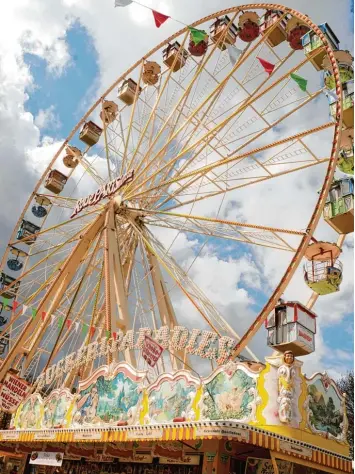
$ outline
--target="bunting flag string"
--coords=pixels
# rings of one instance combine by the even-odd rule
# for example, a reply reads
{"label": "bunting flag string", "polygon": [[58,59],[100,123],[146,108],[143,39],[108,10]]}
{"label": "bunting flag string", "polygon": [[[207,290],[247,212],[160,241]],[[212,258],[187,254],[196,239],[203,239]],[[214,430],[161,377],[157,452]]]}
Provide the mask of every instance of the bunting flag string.
{"label": "bunting flag string", "polygon": [[[77,333],[81,323],[82,327],[82,332],[84,336],[89,332],[91,338],[96,334],[98,338],[105,336],[107,338],[113,337],[116,341],[119,333],[107,330],[103,327],[91,326],[87,323],[76,321],[75,322],[71,319],[66,319],[61,315],[57,316],[51,313],[49,326],[53,326],[57,318],[57,325],[60,330],[65,325],[68,330],[74,329]],[[19,314],[24,315],[28,309],[31,311],[31,318],[35,319],[38,313],[38,309],[34,307],[30,307],[29,305],[21,304],[19,301],[15,300],[11,303],[12,307],[12,310],[17,310],[21,305],[22,307]],[[6,309],[7,306],[9,311],[11,309],[10,302],[9,298],[2,297],[2,303]],[[41,319],[44,323],[48,314],[46,311],[41,311]]]}
{"label": "bunting flag string", "polygon": [[156,27],[159,28],[166,20],[170,18],[169,16],[165,15],[154,10],[152,10],[152,12],[154,19]]}
{"label": "bunting flag string", "polygon": [[132,0],[115,0],[115,7],[124,7],[130,5],[132,2],[133,4]]}
{"label": "bunting flag string", "polygon": [[329,99],[333,99],[334,102],[338,101],[338,97],[335,91],[335,89],[331,90],[323,90],[324,93],[328,99],[329,102]]}
{"label": "bunting flag string", "polygon": [[171,19],[183,25],[183,26],[187,26],[187,25],[180,21],[162,13],[158,12],[155,10],[146,5],[140,3],[134,0],[115,0],[115,2],[114,6],[117,7],[125,7],[133,3],[150,10],[152,12],[156,27],[158,28],[169,19]]}
{"label": "bunting flag string", "polygon": [[3,302],[3,304],[5,308],[9,306],[9,298],[7,298],[3,296],[2,298]]}
{"label": "bunting flag string", "polygon": [[275,67],[275,65],[261,58],[257,57],[257,58],[264,69],[266,73],[267,72],[270,75],[273,71]]}
{"label": "bunting flag string", "polygon": [[16,311],[17,307],[18,309],[19,304],[15,299],[12,304],[13,311]]}
{"label": "bunting flag string", "polygon": [[301,90],[305,92],[306,92],[307,88],[307,83],[308,81],[304,78],[293,73],[291,73],[290,76],[298,85]]}
{"label": "bunting flag string", "polygon": [[227,44],[227,49],[229,56],[230,61],[233,66],[234,66],[243,52],[243,51],[237,48],[236,46]]}
{"label": "bunting flag string", "polygon": [[205,40],[208,35],[207,34],[204,30],[199,30],[189,26],[188,28],[190,32],[191,36],[191,38],[194,44],[197,45],[200,43]]}

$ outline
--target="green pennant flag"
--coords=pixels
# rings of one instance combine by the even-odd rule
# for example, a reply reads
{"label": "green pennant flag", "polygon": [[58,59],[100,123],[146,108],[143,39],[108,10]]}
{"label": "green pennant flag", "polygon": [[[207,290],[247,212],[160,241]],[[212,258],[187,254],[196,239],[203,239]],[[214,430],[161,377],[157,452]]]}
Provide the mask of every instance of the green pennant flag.
{"label": "green pennant flag", "polygon": [[32,314],[32,318],[34,319],[37,313],[37,309],[36,308],[32,308],[31,310]]}
{"label": "green pennant flag", "polygon": [[61,315],[58,319],[58,328],[61,329],[64,323],[64,319]]}
{"label": "green pennant flag", "polygon": [[82,327],[82,334],[85,335],[87,334],[88,330],[88,325],[84,323]]}
{"label": "green pennant flag", "polygon": [[6,309],[9,305],[9,298],[3,297],[2,296],[3,304],[4,308]]}
{"label": "green pennant flag", "polygon": [[293,80],[297,83],[301,90],[305,92],[307,88],[307,83],[308,81],[302,77],[292,73],[290,75]]}
{"label": "green pennant flag", "polygon": [[110,338],[110,334],[111,335],[109,330],[106,330],[105,332],[106,338]]}
{"label": "green pennant flag", "polygon": [[188,27],[190,31],[193,43],[196,45],[197,45],[203,41],[204,41],[207,35],[207,33],[203,30],[199,30],[192,27]]}

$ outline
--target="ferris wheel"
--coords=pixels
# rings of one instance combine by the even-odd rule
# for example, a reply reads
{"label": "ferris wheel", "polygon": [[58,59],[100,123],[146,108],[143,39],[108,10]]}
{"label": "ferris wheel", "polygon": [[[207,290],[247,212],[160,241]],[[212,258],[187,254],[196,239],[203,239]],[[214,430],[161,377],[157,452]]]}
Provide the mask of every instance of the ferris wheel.
{"label": "ferris wheel", "polygon": [[[189,28],[184,28],[153,49],[118,78],[87,112],[56,153],[37,184],[16,224],[1,263],[2,329],[1,336],[3,357],[0,378],[11,368],[21,371],[23,377],[32,380],[58,360],[100,338],[134,331],[185,326],[203,328],[236,341],[231,356],[255,358],[248,345],[282,295],[305,255],[312,262],[307,282],[315,292],[311,305],[320,293],[321,276],[313,268],[324,261],[314,249],[317,244],[314,234],[328,196],[337,164],[340,144],[352,131],[340,97],[350,76],[341,76],[335,53],[339,48],[337,38],[328,26],[317,27],[307,16],[280,5],[252,4],[220,11],[196,22],[190,27],[205,34],[196,42]],[[211,301],[211,296],[201,291],[189,274],[204,245],[211,240],[221,246],[229,246],[237,256],[248,246],[272,249],[277,260],[279,252],[290,255],[282,278],[245,334],[237,334],[238,314],[229,322]],[[277,194],[278,183],[292,173],[298,181],[315,166],[322,176],[321,189],[312,209],[298,209],[298,196],[294,196],[294,208],[285,210],[288,214],[304,212],[305,228],[282,228],[282,214],[276,227],[270,206],[270,224],[266,215],[260,223],[246,215],[238,221],[225,212],[227,202],[251,196],[263,186]],[[178,255],[172,255],[174,242],[181,233],[197,242],[198,249],[188,266],[181,267]],[[169,370],[188,364],[186,351],[177,349],[170,352],[162,369]],[[142,368],[144,364],[138,347],[127,344],[121,357]],[[323,84],[318,86],[321,69],[335,93],[330,116]],[[72,384],[77,375],[84,376],[98,361],[85,365],[75,372],[62,375],[60,383]],[[319,100],[326,103],[324,115],[311,113]],[[182,318],[175,305],[182,300],[187,312]],[[345,53],[343,72],[352,60]],[[307,77],[307,87],[299,87],[302,77]],[[341,156],[347,162],[351,152]]]}

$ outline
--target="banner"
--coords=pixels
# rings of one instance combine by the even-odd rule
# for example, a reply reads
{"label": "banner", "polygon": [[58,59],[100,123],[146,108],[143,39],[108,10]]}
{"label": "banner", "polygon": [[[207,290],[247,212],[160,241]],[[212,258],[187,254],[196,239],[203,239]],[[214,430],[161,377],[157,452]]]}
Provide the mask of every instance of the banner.
{"label": "banner", "polygon": [[145,360],[149,366],[154,367],[156,363],[160,357],[163,351],[163,347],[159,345],[156,341],[149,336],[145,335],[144,343],[142,349],[142,356]]}
{"label": "banner", "polygon": [[33,451],[30,457],[30,459],[29,463],[32,464],[38,465],[57,466],[61,466],[63,462],[64,453],[48,452],[41,452]]}
{"label": "banner", "polygon": [[[271,460],[269,459],[247,458],[247,461],[245,470],[245,474],[274,474],[274,468]],[[293,474],[293,463],[286,461],[280,460],[276,460],[279,472],[279,474]]]}
{"label": "banner", "polygon": [[16,411],[20,404],[26,397],[29,394],[31,386],[24,380],[18,377],[14,373],[8,372],[5,377],[4,381],[0,389],[0,410],[10,413],[14,413]]}

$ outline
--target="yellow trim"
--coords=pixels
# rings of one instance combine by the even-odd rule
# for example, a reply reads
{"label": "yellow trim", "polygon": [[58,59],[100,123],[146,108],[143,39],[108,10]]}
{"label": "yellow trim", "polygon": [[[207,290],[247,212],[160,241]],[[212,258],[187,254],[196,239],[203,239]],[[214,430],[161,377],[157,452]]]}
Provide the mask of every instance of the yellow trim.
{"label": "yellow trim", "polygon": [[194,411],[195,415],[195,419],[197,422],[200,418],[201,411],[199,407],[199,404],[202,397],[203,392],[203,388],[201,384],[197,389],[196,394],[194,400],[192,404],[192,410]]}
{"label": "yellow trim", "polygon": [[299,398],[298,407],[302,418],[298,429],[305,430],[307,429],[307,415],[306,410],[304,407],[305,402],[308,394],[308,388],[306,380],[304,376],[301,372],[301,367],[298,368],[299,371],[299,375],[301,380],[300,388],[301,386],[301,392]]}
{"label": "yellow trim", "polygon": [[262,414],[268,403],[269,399],[269,395],[265,387],[265,377],[270,371],[270,364],[267,362],[264,370],[262,371],[257,379],[257,387],[256,387],[258,395],[261,397],[262,403],[257,406],[256,413],[256,422],[249,422],[250,425],[266,425],[266,419]]}
{"label": "yellow trim", "polygon": [[139,417],[140,425],[144,425],[145,416],[149,413],[149,398],[146,389],[144,389],[142,399],[142,403],[140,412]]}
{"label": "yellow trim", "polygon": [[278,434],[290,439],[292,443],[292,439],[306,443],[325,450],[330,451],[343,456],[348,457],[349,455],[349,446],[330,439],[327,439],[321,436],[308,432],[286,426],[268,425],[259,425],[258,428],[268,431],[272,433]]}
{"label": "yellow trim", "polygon": [[[298,464],[318,470],[321,470],[331,474],[339,474],[340,471],[338,469],[334,469],[328,466],[323,466],[307,460],[298,458],[277,452],[273,452],[271,451],[270,453],[274,458],[283,460],[291,462]],[[344,472],[349,472],[347,471],[341,471]]]}

